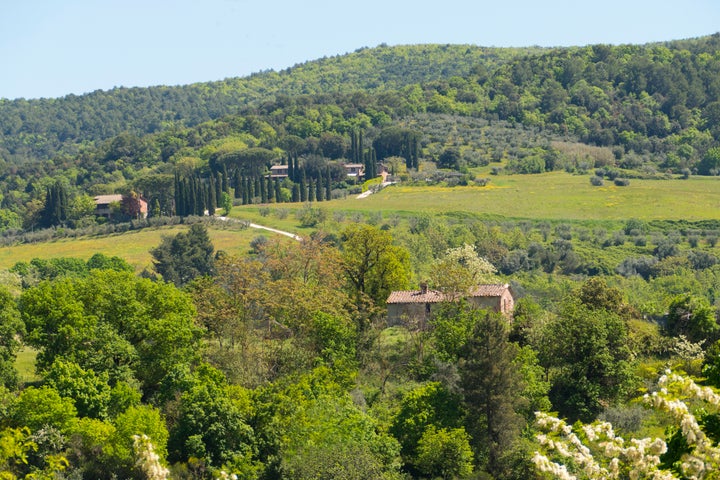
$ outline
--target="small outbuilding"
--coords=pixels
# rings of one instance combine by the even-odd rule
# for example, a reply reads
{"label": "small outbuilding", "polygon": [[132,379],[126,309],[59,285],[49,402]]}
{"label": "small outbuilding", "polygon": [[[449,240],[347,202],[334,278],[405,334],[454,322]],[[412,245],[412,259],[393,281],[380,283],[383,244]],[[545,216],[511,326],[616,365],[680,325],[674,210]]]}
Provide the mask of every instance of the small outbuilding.
{"label": "small outbuilding", "polygon": [[[407,291],[393,291],[387,299],[387,315],[388,325],[397,325],[404,324],[409,322],[415,324],[426,321],[431,318],[434,306],[440,303],[455,299],[437,290],[428,289],[427,284],[422,283],[419,290]],[[475,287],[464,297],[471,305],[481,308],[499,312],[507,316],[511,316],[514,308],[514,298],[510,284],[483,284]]]}

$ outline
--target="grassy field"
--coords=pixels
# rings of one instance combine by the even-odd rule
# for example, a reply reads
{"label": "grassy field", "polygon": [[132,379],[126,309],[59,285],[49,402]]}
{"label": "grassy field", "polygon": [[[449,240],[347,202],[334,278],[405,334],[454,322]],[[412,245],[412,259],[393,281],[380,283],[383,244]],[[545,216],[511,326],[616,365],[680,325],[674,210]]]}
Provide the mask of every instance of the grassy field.
{"label": "grassy field", "polygon": [[[695,220],[716,219],[720,217],[720,177],[692,177],[686,180],[630,180],[630,186],[618,187],[607,181],[604,187],[591,186],[588,175],[572,175],[561,171],[537,175],[512,175],[492,177],[487,187],[391,186],[378,193],[359,200],[353,197],[315,204],[325,210],[369,213],[377,211],[389,214],[404,214],[422,211],[430,213],[461,211],[499,215],[515,218],[558,220],[621,220],[632,218],[647,220],[665,219],[670,220]],[[236,207],[232,214],[239,218],[248,218],[259,223],[263,221],[257,206]],[[291,213],[282,222],[271,215],[264,221],[290,228],[298,226],[292,212],[296,206],[285,206]]]}
{"label": "grassy field", "polygon": [[[6,269],[21,261],[28,261],[34,258],[70,257],[87,260],[94,254],[99,252],[109,256],[119,256],[135,267],[136,271],[140,271],[152,265],[149,250],[159,244],[163,236],[170,236],[182,231],[187,230],[188,226],[175,226],[166,228],[152,229],[147,229],[120,234],[98,237],[91,237],[76,239],[64,239],[45,243],[27,244],[0,248],[0,269]],[[209,228],[209,234],[216,250],[224,250],[232,254],[242,254],[248,251],[251,240],[259,235],[269,235],[261,231],[252,229],[240,230],[226,230]]]}

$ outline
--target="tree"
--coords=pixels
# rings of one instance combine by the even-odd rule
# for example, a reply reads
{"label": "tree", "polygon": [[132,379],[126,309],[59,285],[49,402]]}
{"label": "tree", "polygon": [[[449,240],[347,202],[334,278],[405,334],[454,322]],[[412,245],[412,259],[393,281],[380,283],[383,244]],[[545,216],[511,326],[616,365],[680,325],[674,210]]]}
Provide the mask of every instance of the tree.
{"label": "tree", "polygon": [[419,455],[420,442],[426,432],[431,429],[435,432],[439,430],[451,431],[462,428],[464,413],[461,395],[452,392],[437,382],[430,382],[407,393],[401,401],[399,410],[390,428],[390,432],[400,442],[402,455],[405,463],[411,470],[422,470]]}
{"label": "tree", "polygon": [[250,404],[247,398],[236,401],[232,395],[240,396],[242,388],[231,391],[222,374],[208,365],[201,364],[190,380],[192,384],[181,396],[177,422],[171,431],[169,445],[171,458],[177,461],[186,461],[191,457],[202,459],[207,465],[218,467],[238,456],[252,457],[253,453],[254,434],[252,428],[246,423],[246,412],[240,406]]}
{"label": "tree", "polygon": [[524,383],[515,363],[519,348],[509,341],[509,325],[507,319],[501,315],[473,309],[472,314],[478,318],[472,336],[463,349],[459,366],[464,402],[468,413],[466,422],[478,460],[491,473],[498,476],[503,470],[502,457],[517,439],[525,422],[519,412],[523,407],[523,395]]}
{"label": "tree", "polygon": [[55,388],[62,397],[73,399],[76,410],[80,416],[103,419],[107,416],[110,399],[110,388],[108,384],[108,372],[102,372],[98,375],[92,370],[85,370],[76,363],[72,362],[66,362],[58,358],[50,368],[46,377],[47,384]]}
{"label": "tree", "polygon": [[705,298],[688,295],[681,295],[672,300],[668,309],[666,327],[669,333],[674,336],[685,335],[692,342],[699,342],[704,340],[713,341],[717,339],[720,332],[720,326],[717,322],[715,309],[709,303]]}
{"label": "tree", "polygon": [[579,302],[575,297],[571,296],[564,301],[558,317],[546,325],[543,343],[546,347],[540,351],[541,362],[551,368],[550,372],[552,385],[549,395],[553,405],[563,416],[573,420],[580,419],[584,421],[592,420],[600,412],[602,405],[613,401],[628,390],[632,377],[629,363],[631,354],[628,344],[627,327],[624,320],[617,314],[603,309],[591,309]]}
{"label": "tree", "polygon": [[139,218],[141,214],[141,208],[140,197],[136,192],[132,191],[127,194],[128,195],[123,195],[121,203],[121,210],[123,214],[130,218],[135,219]]}
{"label": "tree", "polygon": [[342,243],[341,248],[344,268],[349,284],[352,288],[354,295],[365,295],[372,299],[376,304],[382,304],[387,298],[390,292],[408,287],[411,272],[409,252],[403,247],[394,245],[391,233],[369,225],[351,224],[344,229],[341,234]]}
{"label": "tree", "polygon": [[179,291],[174,285],[135,277],[134,273],[105,270],[93,270],[86,278],[63,278],[50,282],[42,282],[36,287],[26,290],[19,299],[19,308],[27,329],[26,342],[39,350],[36,363],[38,371],[46,372],[58,358],[78,364],[83,370],[93,370],[98,376],[107,371],[110,382],[125,381],[132,383],[141,382],[148,394],[175,364],[193,363],[198,357],[199,332],[193,321],[195,310],[189,296]]}
{"label": "tree", "polygon": [[154,259],[154,265],[157,272],[162,275],[165,280],[173,283],[178,286],[185,285],[194,278],[205,275],[212,275],[214,271],[214,260],[213,256],[214,248],[208,236],[207,228],[201,224],[193,224],[187,233],[179,233],[173,237],[165,237],[159,246],[149,251]]}
{"label": "tree", "polygon": [[41,227],[49,227],[62,224],[68,219],[69,207],[69,202],[67,190],[64,184],[59,180],[46,189],[45,203],[40,218]]}
{"label": "tree", "polygon": [[25,333],[24,325],[20,318],[20,314],[17,308],[15,300],[7,289],[3,287],[0,290],[0,387],[4,386],[10,388],[16,387],[18,380],[17,372],[14,365],[17,352],[20,347],[20,343],[19,338]]}
{"label": "tree", "polygon": [[35,387],[31,386],[23,390],[9,407],[9,420],[12,427],[26,427],[35,432],[44,427],[51,426],[63,431],[69,428],[77,413],[72,400],[68,398],[61,397],[57,390],[49,386]]}
{"label": "tree", "polygon": [[448,249],[443,257],[435,261],[431,269],[431,277],[433,286],[442,292],[461,296],[467,293],[474,287],[480,284],[494,282],[497,270],[489,261],[477,254],[474,245],[465,244],[461,247]]}
{"label": "tree", "polygon": [[473,454],[470,444],[470,439],[464,428],[450,429],[437,429],[431,425],[423,434],[418,443],[417,464],[420,471],[430,478],[455,479],[468,477],[473,472]]}

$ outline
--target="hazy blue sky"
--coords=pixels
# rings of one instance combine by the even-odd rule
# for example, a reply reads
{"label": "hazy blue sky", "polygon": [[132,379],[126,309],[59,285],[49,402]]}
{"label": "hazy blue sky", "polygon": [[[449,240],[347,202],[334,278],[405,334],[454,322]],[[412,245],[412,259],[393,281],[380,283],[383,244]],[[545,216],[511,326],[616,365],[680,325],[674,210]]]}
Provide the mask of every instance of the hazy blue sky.
{"label": "hazy blue sky", "polygon": [[458,43],[485,46],[564,46],[603,43],[643,43],[701,36],[720,31],[720,0],[606,0],[590,2],[579,0],[414,0],[364,0],[352,2],[333,0],[0,0],[0,98],[57,97],[122,86],[175,85],[237,77],[268,69],[278,70],[313,59],[345,53],[367,46],[425,43]]}

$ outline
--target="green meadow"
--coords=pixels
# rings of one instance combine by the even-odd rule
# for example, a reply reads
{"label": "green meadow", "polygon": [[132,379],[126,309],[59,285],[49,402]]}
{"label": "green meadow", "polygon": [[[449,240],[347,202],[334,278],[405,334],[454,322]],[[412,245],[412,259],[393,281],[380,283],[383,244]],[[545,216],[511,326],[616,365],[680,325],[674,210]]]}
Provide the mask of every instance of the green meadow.
{"label": "green meadow", "polygon": [[[187,229],[187,226],[174,226],[165,228],[147,229],[105,236],[96,236],[83,238],[65,239],[42,243],[26,244],[0,248],[0,268],[5,269],[9,268],[19,261],[29,261],[34,258],[71,257],[87,260],[94,254],[99,252],[109,256],[117,256],[123,258],[136,268],[136,272],[152,266],[152,260],[149,251],[160,243],[163,236],[171,236]],[[242,254],[248,251],[251,240],[259,235],[269,235],[270,233],[252,229],[238,230],[209,228],[209,234],[216,250],[223,250],[233,254]]]}
{"label": "green meadow", "polygon": [[[588,175],[574,175],[563,172],[552,172],[538,175],[519,175],[491,177],[490,183],[486,187],[474,186],[460,187],[392,185],[375,194],[359,200],[354,196],[328,202],[320,202],[313,205],[329,212],[339,211],[364,213],[381,212],[385,215],[396,214],[466,212],[519,219],[554,220],[589,220],[608,221],[635,218],[646,220],[703,220],[720,218],[720,177],[692,177],[688,179],[656,180],[631,179],[629,186],[620,187],[607,180],[604,186],[597,187],[590,184]],[[269,205],[271,214],[264,217],[260,215],[261,207],[256,205],[235,207],[232,216],[275,227],[298,231],[298,222],[293,212],[304,206],[297,204],[285,204],[278,206]],[[280,208],[290,212],[285,219],[279,219],[272,213]]]}
{"label": "green meadow", "polygon": [[562,172],[552,172],[547,174],[494,177],[486,187],[414,187],[395,185],[362,200],[348,199],[332,202],[332,208],[339,208],[404,212],[424,211],[438,213],[461,211],[518,218],[560,220],[620,220],[630,218],[680,220],[697,220],[714,219],[720,217],[720,179],[715,177],[696,177],[685,180],[631,180],[629,186],[619,187],[609,182],[600,187],[591,186],[588,175],[573,175]]}

